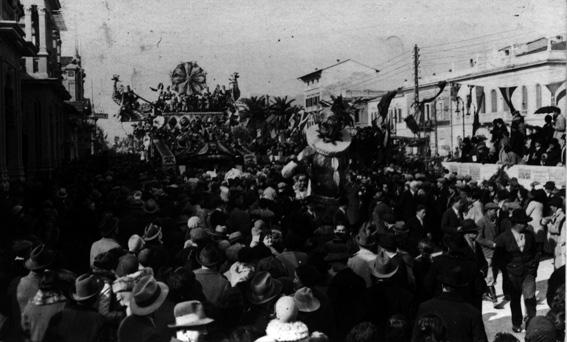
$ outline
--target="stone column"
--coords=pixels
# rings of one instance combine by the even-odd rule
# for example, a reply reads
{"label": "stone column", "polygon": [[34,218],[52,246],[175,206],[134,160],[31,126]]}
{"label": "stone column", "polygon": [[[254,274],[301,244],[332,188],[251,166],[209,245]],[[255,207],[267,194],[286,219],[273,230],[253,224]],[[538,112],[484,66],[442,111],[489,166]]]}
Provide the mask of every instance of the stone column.
{"label": "stone column", "polygon": [[39,25],[39,50],[38,54],[39,60],[39,68],[38,72],[44,77],[48,77],[48,54],[47,45],[48,41],[47,38],[47,18],[48,12],[43,3],[37,6],[38,10]]}
{"label": "stone column", "polygon": [[[33,12],[31,4],[25,4],[24,12],[25,38],[27,42],[33,42],[32,29],[33,24],[32,19]],[[25,57],[25,63],[26,71],[30,74],[34,73],[33,66],[33,57]]]}

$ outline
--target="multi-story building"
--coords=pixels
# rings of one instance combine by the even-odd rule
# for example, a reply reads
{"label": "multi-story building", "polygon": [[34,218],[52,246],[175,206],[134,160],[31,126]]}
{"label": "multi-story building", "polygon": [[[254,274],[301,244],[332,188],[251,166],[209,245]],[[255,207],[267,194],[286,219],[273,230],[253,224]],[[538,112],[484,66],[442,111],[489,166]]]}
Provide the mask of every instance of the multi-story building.
{"label": "multi-story building", "polygon": [[89,118],[92,113],[92,108],[90,99],[85,97],[85,83],[86,73],[82,66],[81,58],[77,50],[74,56],[65,56],[61,58],[62,72],[62,80],[64,85],[71,97],[66,103],[67,105],[65,125],[65,131],[64,150],[65,159],[72,160],[76,160],[89,154],[91,134],[92,127],[84,124]]}
{"label": "multi-story building", "polygon": [[21,91],[21,84],[23,76],[21,64],[22,57],[35,55],[36,47],[26,39],[24,31],[19,25],[19,21],[24,14],[23,8],[18,0],[0,0],[0,7],[0,175],[4,180],[8,177],[19,178],[23,176],[24,170],[24,161],[22,157],[23,144],[22,139],[23,127],[25,123],[23,117],[22,104],[24,97]]}
{"label": "multi-story building", "polygon": [[61,45],[60,32],[67,30],[61,13],[61,6],[58,0],[23,0],[24,17],[20,22],[24,28],[26,40],[35,45],[38,51],[34,57],[25,57],[25,76],[22,80],[22,98],[27,99],[23,103],[23,111],[25,124],[23,128],[23,158],[27,176],[36,176],[49,177],[52,171],[61,164],[65,157],[63,152],[65,147],[65,122],[67,118],[65,101],[71,98],[62,83],[61,72]]}
{"label": "multi-story building", "polygon": [[[438,92],[438,81],[445,81],[449,83],[435,101],[425,104],[423,111],[424,121],[432,124],[431,132],[426,134],[430,137],[431,150],[445,156],[456,147],[460,138],[472,135],[474,112],[478,110],[481,127],[476,133],[490,137],[489,129],[481,125],[502,117],[507,124],[511,124],[512,114],[499,88],[516,87],[511,97],[512,104],[524,117],[527,125],[543,126],[545,115],[533,113],[543,106],[557,106],[565,112],[567,108],[565,93],[565,82],[567,78],[567,54],[565,36],[556,36],[508,46],[481,56],[477,55],[470,60],[469,67],[447,73],[420,79],[419,94],[421,99],[432,96]],[[396,135],[410,137],[416,136],[407,126],[404,120],[409,114],[416,114],[413,106],[414,98],[414,87],[405,86],[392,101],[389,110],[390,120]],[[368,102],[367,112],[370,120],[377,114],[377,105],[380,97]],[[456,99],[451,97],[451,85],[456,83],[460,85]],[[481,99],[480,92],[484,92],[484,101],[477,101]]]}
{"label": "multi-story building", "polygon": [[321,101],[330,101],[332,96],[337,96],[341,95],[345,98],[367,98],[376,97],[384,92],[374,90],[364,89],[364,82],[375,77],[379,71],[378,70],[351,59],[338,62],[330,66],[313,71],[298,78],[304,83],[304,95],[305,103],[304,105],[306,113],[316,113],[321,107]]}

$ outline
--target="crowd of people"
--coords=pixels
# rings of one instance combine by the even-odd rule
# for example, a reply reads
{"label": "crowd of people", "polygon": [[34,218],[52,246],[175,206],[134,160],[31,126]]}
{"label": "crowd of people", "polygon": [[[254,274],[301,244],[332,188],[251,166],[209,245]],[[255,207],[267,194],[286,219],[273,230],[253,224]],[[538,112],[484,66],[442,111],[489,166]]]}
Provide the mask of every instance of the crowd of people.
{"label": "crowd of people", "polygon": [[[526,189],[502,174],[482,183],[450,173],[432,174],[416,163],[348,170],[342,194],[332,205],[332,214],[324,216],[311,190],[309,175],[302,167],[290,177],[282,176],[283,161],[268,158],[253,168],[223,170],[187,169],[183,175],[157,170],[124,156],[87,165],[68,166],[52,183],[2,184],[0,205],[4,236],[0,242],[0,341],[369,341],[488,341],[482,313],[482,301],[501,309],[510,301],[511,321],[508,330],[497,335],[495,341],[518,341],[510,332],[525,332],[525,341],[563,341],[565,326],[565,234],[564,191],[551,182]],[[552,257],[555,271],[548,281],[546,298],[536,298],[535,283],[540,259]],[[551,309],[542,316],[537,316],[536,303],[545,299]],[[522,295],[526,312],[522,312]]]}
{"label": "crowd of people", "polygon": [[565,117],[558,108],[552,115],[546,115],[544,119],[545,123],[542,127],[526,125],[523,117],[518,113],[514,115],[509,130],[503,119],[499,118],[494,120],[492,124],[490,146],[486,143],[486,138],[481,136],[467,137],[461,140],[456,154],[455,159],[462,162],[497,163],[511,166],[519,164],[547,166],[565,166],[566,155],[565,134],[566,121]]}

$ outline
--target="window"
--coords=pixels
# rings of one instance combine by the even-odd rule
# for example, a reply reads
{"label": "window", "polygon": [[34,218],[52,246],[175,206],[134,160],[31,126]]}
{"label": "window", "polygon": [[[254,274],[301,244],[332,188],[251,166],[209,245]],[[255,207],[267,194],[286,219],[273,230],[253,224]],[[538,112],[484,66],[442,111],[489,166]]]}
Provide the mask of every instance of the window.
{"label": "window", "polygon": [[521,106],[522,111],[527,111],[528,103],[528,93],[527,88],[526,86],[522,86],[522,108]]}
{"label": "window", "polygon": [[541,86],[540,84],[536,84],[535,90],[536,94],[536,106],[537,108],[541,108],[542,106],[542,93]]}
{"label": "window", "polygon": [[[485,113],[486,111],[486,100],[485,96],[482,96],[482,100],[480,104],[479,114],[480,113]],[[478,87],[476,91],[479,91]],[[484,90],[482,90],[482,93],[484,93]],[[480,95],[479,93],[478,95]]]}
{"label": "window", "polygon": [[495,89],[491,90],[491,112],[493,112],[493,113],[498,111],[497,100],[497,94]]}

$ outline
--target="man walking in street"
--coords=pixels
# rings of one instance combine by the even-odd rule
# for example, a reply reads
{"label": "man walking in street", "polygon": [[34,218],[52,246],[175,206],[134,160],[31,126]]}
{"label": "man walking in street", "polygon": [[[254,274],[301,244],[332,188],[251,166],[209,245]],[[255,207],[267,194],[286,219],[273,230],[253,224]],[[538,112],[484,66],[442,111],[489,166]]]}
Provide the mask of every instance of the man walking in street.
{"label": "man walking in street", "polygon": [[533,232],[527,229],[527,223],[532,219],[521,209],[515,209],[512,213],[511,217],[512,227],[496,238],[496,249],[497,257],[501,257],[506,268],[511,285],[511,310],[513,327],[513,331],[518,333],[522,331],[522,312],[520,300],[523,294],[525,307],[527,312],[526,323],[536,315],[536,307],[537,301],[535,295],[536,285],[535,281],[539,260],[539,252],[537,251],[535,239]]}
{"label": "man walking in street", "polygon": [[487,262],[488,267],[485,279],[488,289],[488,298],[496,305],[497,301],[495,287],[496,278],[498,273],[498,268],[496,268],[493,262],[494,250],[496,246],[495,242],[497,235],[496,219],[498,207],[497,203],[489,202],[484,207],[485,215],[478,221],[479,233],[476,242],[481,245],[483,254]]}

